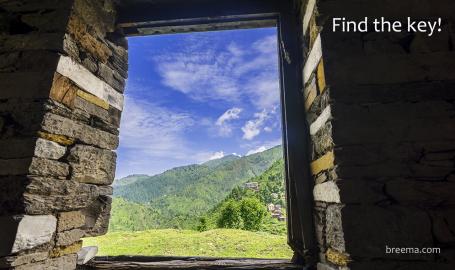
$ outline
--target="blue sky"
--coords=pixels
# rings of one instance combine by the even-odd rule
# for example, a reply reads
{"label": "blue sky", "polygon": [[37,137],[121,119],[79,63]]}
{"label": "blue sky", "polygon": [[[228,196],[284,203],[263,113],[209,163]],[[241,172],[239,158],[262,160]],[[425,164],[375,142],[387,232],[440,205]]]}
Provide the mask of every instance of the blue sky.
{"label": "blue sky", "polygon": [[129,76],[125,93],[125,105],[120,128],[120,145],[117,151],[118,157],[116,179],[132,174],[156,174],[177,166],[200,163],[229,154],[246,155],[264,150],[281,143],[281,129],[279,99],[279,86],[277,40],[275,28],[226,31],[140,37],[129,38]]}

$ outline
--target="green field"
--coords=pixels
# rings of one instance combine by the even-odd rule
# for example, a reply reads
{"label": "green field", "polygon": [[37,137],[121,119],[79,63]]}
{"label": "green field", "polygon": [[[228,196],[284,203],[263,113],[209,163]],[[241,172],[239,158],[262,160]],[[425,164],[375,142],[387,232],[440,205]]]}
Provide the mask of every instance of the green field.
{"label": "green field", "polygon": [[133,232],[111,232],[106,235],[100,237],[84,239],[84,246],[95,245],[99,247],[99,251],[98,255],[145,255],[152,256],[156,255],[177,256],[196,256],[219,257],[272,258],[292,258],[292,252],[287,243],[286,235],[274,235],[264,232],[254,232],[231,229],[217,229],[201,232],[189,230],[161,229],[159,230],[153,230]]}

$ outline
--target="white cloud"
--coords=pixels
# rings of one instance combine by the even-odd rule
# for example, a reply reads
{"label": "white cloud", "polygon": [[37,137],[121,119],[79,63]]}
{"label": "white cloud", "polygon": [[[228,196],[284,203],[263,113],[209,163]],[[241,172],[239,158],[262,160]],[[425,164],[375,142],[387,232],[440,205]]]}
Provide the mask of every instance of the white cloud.
{"label": "white cloud", "polygon": [[223,151],[218,151],[220,152],[216,152],[211,155],[213,156],[210,156],[208,160],[213,160],[223,158],[225,155]]}
{"label": "white cloud", "polygon": [[127,96],[121,126],[120,141],[123,148],[148,154],[152,154],[157,157],[164,156],[178,156],[183,151],[178,151],[181,147],[183,139],[183,132],[187,129],[195,124],[195,121],[189,114],[181,112],[174,112],[149,102],[132,99]]}
{"label": "white cloud", "polygon": [[252,145],[249,146],[251,149],[245,154],[246,156],[261,152],[265,151],[266,150],[282,144],[282,139],[275,139],[277,140],[273,140],[260,143],[256,142],[256,146],[252,146]]}
{"label": "white cloud", "polygon": [[269,115],[266,110],[261,111],[263,112],[255,113],[255,119],[250,120],[246,122],[246,124],[242,127],[243,135],[243,139],[250,140],[257,136],[261,133],[261,129],[265,122],[269,116]]}
{"label": "white cloud", "polygon": [[185,50],[178,53],[170,52],[164,56],[154,57],[155,62],[163,83],[169,87],[186,95],[197,101],[223,101],[234,102],[247,98],[259,109],[270,108],[279,103],[278,57],[276,35],[270,35],[256,42],[249,47],[241,46],[233,42],[225,46],[222,41],[216,40],[211,45],[206,36],[202,36],[200,41],[193,38]]}
{"label": "white cloud", "polygon": [[242,110],[241,108],[234,107],[230,109],[229,109],[218,118],[215,124],[219,128],[217,133],[221,136],[229,136],[232,132],[232,126],[228,123],[232,120],[238,119]]}
{"label": "white cloud", "polygon": [[268,149],[264,146],[261,146],[255,149],[253,149],[247,152],[246,155],[247,156],[257,153],[263,152],[264,151]]}

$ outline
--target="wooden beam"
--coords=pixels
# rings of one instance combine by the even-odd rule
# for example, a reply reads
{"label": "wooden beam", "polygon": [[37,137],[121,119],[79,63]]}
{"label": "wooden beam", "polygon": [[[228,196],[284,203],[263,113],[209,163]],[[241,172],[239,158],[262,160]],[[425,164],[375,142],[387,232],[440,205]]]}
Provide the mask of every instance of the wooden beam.
{"label": "wooden beam", "polygon": [[300,250],[296,250],[305,261],[306,264],[314,264],[317,254],[317,250],[314,225],[313,220],[313,207],[314,203],[313,194],[313,179],[310,170],[310,139],[309,128],[306,119],[306,115],[302,93],[303,84],[302,75],[302,64],[303,62],[300,41],[297,34],[301,29],[298,21],[295,7],[293,5],[293,1],[281,1],[279,24],[279,35],[281,75],[281,87],[283,119],[285,157],[286,165],[286,180],[290,185],[291,190],[287,193],[296,196],[296,198],[291,198],[291,202],[295,200],[293,207],[289,210],[297,214],[292,213],[288,216],[297,216],[299,221],[292,220],[293,223],[299,225],[299,227],[292,227],[293,232],[290,232],[294,238],[295,246],[302,245]]}
{"label": "wooden beam", "polygon": [[191,1],[181,0],[179,1],[171,1],[163,3],[151,3],[143,2],[138,4],[132,1],[129,5],[127,1],[120,6],[118,24],[121,27],[140,27],[152,23],[169,23],[184,22],[190,25],[192,20],[208,20],[218,18],[243,19],[241,18],[263,15],[267,14],[272,15],[277,13],[277,4],[281,1],[275,0],[234,0],[224,1],[202,0]]}
{"label": "wooden beam", "polygon": [[303,269],[302,265],[292,263],[288,260],[251,259],[231,258],[208,258],[186,257],[160,257],[128,256],[121,256],[119,257],[97,257],[86,265],[82,266],[78,266],[78,269],[113,269],[158,269],[162,270],[171,269],[182,269],[207,270],[218,269],[241,270],[251,270],[255,269],[270,270],[294,270]]}

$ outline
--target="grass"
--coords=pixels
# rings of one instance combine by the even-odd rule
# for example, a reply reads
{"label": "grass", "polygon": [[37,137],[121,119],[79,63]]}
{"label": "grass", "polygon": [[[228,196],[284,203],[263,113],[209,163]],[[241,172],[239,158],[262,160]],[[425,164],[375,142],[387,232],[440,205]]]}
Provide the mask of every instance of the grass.
{"label": "grass", "polygon": [[111,232],[103,236],[84,239],[84,246],[95,245],[99,247],[99,251],[98,255],[108,255],[112,256],[121,255],[139,255],[154,256],[158,255],[173,256],[193,256],[216,257],[271,258],[279,258],[288,259],[292,257],[292,252],[287,243],[286,235],[275,235],[263,232],[254,232],[230,229],[217,229],[201,232],[190,230],[160,229],[162,230],[152,230],[133,232]]}

